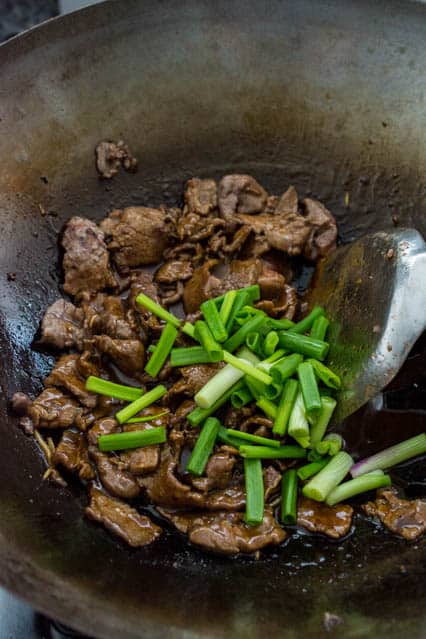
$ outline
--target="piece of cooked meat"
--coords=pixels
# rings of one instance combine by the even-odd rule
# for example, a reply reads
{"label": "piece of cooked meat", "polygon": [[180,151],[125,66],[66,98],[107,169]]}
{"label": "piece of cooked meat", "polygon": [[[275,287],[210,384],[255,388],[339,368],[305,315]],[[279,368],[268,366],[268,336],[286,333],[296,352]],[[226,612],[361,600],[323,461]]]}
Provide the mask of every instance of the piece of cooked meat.
{"label": "piece of cooked meat", "polygon": [[311,532],[321,533],[331,538],[336,539],[343,537],[349,533],[351,527],[353,512],[353,508],[345,504],[338,504],[331,507],[325,504],[308,499],[304,497],[300,497],[298,501],[297,516],[297,524]]}
{"label": "piece of cooked meat", "polygon": [[156,272],[154,276],[155,281],[161,284],[171,284],[180,281],[184,281],[192,277],[193,269],[191,262],[187,260],[182,260],[176,259],[174,260],[170,260],[164,263]]}
{"label": "piece of cooked meat", "polygon": [[89,450],[89,456],[95,462],[99,477],[102,484],[112,495],[126,499],[131,499],[137,496],[140,492],[140,488],[135,478],[128,471],[124,469],[124,465],[119,458],[112,456],[102,452],[96,447],[90,445]]}
{"label": "piece of cooked meat", "polygon": [[304,248],[304,256],[308,259],[314,261],[321,257],[325,256],[335,249],[337,237],[337,225],[335,219],[322,203],[317,200],[307,198],[302,201],[305,211],[305,218],[311,229],[309,237]]}
{"label": "piece of cooked meat", "polygon": [[121,166],[127,171],[133,172],[137,170],[138,161],[131,153],[129,148],[121,139],[116,143],[109,141],[103,141],[99,142],[95,149],[96,161],[96,167],[101,177],[106,179],[110,179],[119,172],[118,171]]}
{"label": "piece of cooked meat", "polygon": [[236,214],[244,214],[251,215],[261,213],[264,209],[267,203],[268,195],[261,185],[251,176],[247,175],[228,175],[223,177],[219,183],[218,192],[218,202],[221,215],[229,224],[238,221]]}
{"label": "piece of cooked meat", "polygon": [[95,335],[106,335],[113,339],[125,339],[129,340],[139,337],[139,331],[135,316],[133,309],[125,309],[123,301],[119,297],[107,295],[100,293],[89,299],[83,301],[82,306],[84,314],[84,325],[87,331]]}
{"label": "piece of cooked meat", "polygon": [[83,433],[70,430],[64,430],[60,441],[56,448],[52,458],[53,465],[61,465],[71,472],[78,472],[81,480],[90,480],[95,478],[95,472],[89,461],[86,438]]}
{"label": "piece of cooked meat", "polygon": [[[124,465],[124,468],[134,475],[146,475],[156,470],[160,460],[160,445],[152,445],[121,452],[120,454],[120,458]],[[154,428],[155,426],[147,422],[141,422],[143,423],[127,424],[123,426],[123,432],[138,431],[148,430]]]}
{"label": "piece of cooked meat", "polygon": [[106,335],[95,336],[95,344],[100,353],[109,357],[116,366],[124,373],[131,376],[137,375],[143,371],[145,359],[145,352],[143,344],[140,340],[134,339],[112,339]]}
{"label": "piece of cooked meat", "polygon": [[375,501],[369,502],[362,506],[367,515],[378,519],[390,530],[394,533],[408,540],[414,540],[426,531],[426,500],[422,499],[405,500],[398,495],[398,491],[393,487],[378,490]]}
{"label": "piece of cooked meat", "polygon": [[108,247],[112,254],[115,263],[119,270],[123,270],[140,266],[161,262],[163,252],[168,244],[168,235],[166,225],[166,215],[165,210],[139,206],[112,211],[107,219],[101,222],[101,229],[111,238]]}
{"label": "piece of cooked meat", "polygon": [[263,472],[264,490],[265,501],[267,501],[276,494],[280,486],[282,475],[274,466],[270,465],[263,468]]}
{"label": "piece of cooked meat", "polygon": [[120,500],[109,497],[93,486],[90,492],[90,503],[85,512],[87,517],[104,525],[113,534],[120,537],[132,547],[141,547],[150,544],[160,536],[162,531],[160,527],[155,524],[146,516],[141,514],[134,508]]}
{"label": "piece of cooked meat", "polygon": [[63,387],[78,399],[80,403],[89,408],[95,408],[97,401],[97,395],[89,392],[85,388],[85,380],[81,377],[78,365],[80,355],[62,355],[57,361],[54,368],[46,379],[44,384],[51,386]]}
{"label": "piece of cooked meat", "polygon": [[96,420],[93,425],[87,433],[87,437],[90,444],[97,445],[98,437],[102,435],[112,434],[119,431],[119,427],[118,423],[115,418],[111,417],[103,417]]}
{"label": "piece of cooked meat", "polygon": [[230,482],[237,459],[235,456],[226,451],[218,451],[210,456],[205,469],[204,473],[202,477],[194,477],[190,479],[192,484],[198,491],[205,492],[215,489],[224,489]]}
{"label": "piece of cooked meat", "polygon": [[75,216],[70,219],[66,225],[62,239],[62,245],[65,251],[63,262],[63,267],[65,275],[64,291],[70,295],[75,296],[85,291],[96,292],[108,288],[115,288],[116,281],[110,268],[109,259],[109,253],[104,240],[104,232],[93,222],[85,218]]}
{"label": "piece of cooked meat", "polygon": [[55,301],[47,310],[41,322],[41,333],[40,344],[53,347],[60,350],[75,348],[81,351],[83,347],[82,343],[84,335],[83,324],[84,313],[82,309],[77,307],[69,301],[61,298]]}
{"label": "piece of cooked meat", "polygon": [[251,553],[262,549],[270,545],[276,545],[282,543],[287,538],[287,533],[282,529],[274,518],[272,510],[266,507],[262,524],[255,526],[250,526],[244,522],[244,513],[222,512],[209,513],[201,512],[170,511],[162,508],[158,509],[163,516],[174,524],[179,531],[188,535],[190,542],[210,551],[231,555],[242,553]]}
{"label": "piece of cooked meat", "polygon": [[73,425],[81,414],[83,410],[75,400],[66,395],[59,389],[47,386],[28,408],[28,414],[36,428],[68,428]]}
{"label": "piece of cooked meat", "polygon": [[195,213],[201,216],[208,216],[216,209],[218,204],[217,195],[217,186],[215,181],[211,179],[207,179],[191,178],[186,184],[184,198],[187,212],[191,213]]}

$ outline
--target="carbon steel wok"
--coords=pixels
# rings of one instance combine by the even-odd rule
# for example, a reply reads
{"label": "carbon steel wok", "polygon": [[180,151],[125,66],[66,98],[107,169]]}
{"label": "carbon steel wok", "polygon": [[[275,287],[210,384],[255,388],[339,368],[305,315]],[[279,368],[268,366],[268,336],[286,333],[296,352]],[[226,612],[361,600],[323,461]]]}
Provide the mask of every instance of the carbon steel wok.
{"label": "carbon steel wok", "polygon": [[[57,232],[72,213],[98,218],[114,205],[175,203],[184,180],[193,175],[218,176],[226,172],[250,172],[274,193],[292,182],[302,194],[314,193],[337,215],[342,240],[350,240],[367,231],[405,224],[426,233],[426,134],[424,102],[426,87],[426,5],[392,0],[271,0],[267,1],[123,0],[102,4],[46,24],[0,47],[0,215],[1,223],[0,316],[0,442],[0,581],[44,612],[96,637],[179,637],[254,637],[274,635],[285,638],[426,636],[424,573],[426,565],[426,541],[410,544],[374,529],[370,523],[359,521],[356,535],[339,544],[303,536],[259,562],[216,558],[190,548],[173,535],[146,549],[130,550],[81,516],[86,497],[75,488],[62,489],[41,480],[43,465],[34,443],[16,428],[7,400],[17,388],[36,394],[51,360],[29,347],[44,308],[59,295]],[[99,180],[94,168],[93,149],[99,140],[125,138],[141,162],[137,175],[119,175],[112,183]],[[327,631],[323,623],[325,611],[341,616],[342,623]],[[407,437],[415,417],[424,430],[424,412],[406,420]],[[16,272],[16,281],[8,281],[7,272]],[[360,421],[354,420],[350,429],[360,428]]]}

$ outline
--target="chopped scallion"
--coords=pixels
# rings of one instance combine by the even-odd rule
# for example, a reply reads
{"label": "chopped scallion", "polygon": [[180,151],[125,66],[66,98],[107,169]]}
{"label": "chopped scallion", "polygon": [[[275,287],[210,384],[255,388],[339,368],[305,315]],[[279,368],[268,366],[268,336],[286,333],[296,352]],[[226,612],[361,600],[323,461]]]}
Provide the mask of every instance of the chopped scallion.
{"label": "chopped scallion", "polygon": [[280,347],[315,359],[324,360],[329,350],[329,344],[323,341],[314,339],[313,338],[295,333],[285,332],[284,331],[279,333],[280,340],[279,343]]}
{"label": "chopped scallion", "polygon": [[250,525],[258,525],[263,522],[264,504],[264,490],[262,469],[262,465],[260,459],[244,459],[244,465],[246,496],[246,509],[245,520]]}
{"label": "chopped scallion", "polygon": [[154,428],[140,431],[133,431],[104,435],[100,435],[97,440],[100,451],[111,451],[131,449],[157,444],[164,443],[166,440],[166,430],[164,426]]}
{"label": "chopped scallion", "polygon": [[331,458],[324,458],[317,461],[311,462],[299,468],[297,472],[299,479],[303,481],[306,480],[315,475],[327,465],[330,459]]}
{"label": "chopped scallion", "polygon": [[319,415],[321,408],[321,399],[315,375],[314,369],[311,363],[307,362],[304,362],[298,365],[297,371],[304,404],[307,415],[311,418],[315,418]]}
{"label": "chopped scallion", "polygon": [[254,445],[242,445],[239,449],[240,455],[244,458],[273,459],[301,459],[306,458],[306,450],[298,446],[292,445],[286,445],[276,448]]}
{"label": "chopped scallion", "polygon": [[297,503],[298,477],[295,469],[291,469],[284,472],[282,479],[281,500],[281,520],[284,525],[294,525],[297,520]]}
{"label": "chopped scallion", "polygon": [[389,475],[379,474],[374,471],[351,480],[342,483],[332,490],[326,498],[326,502],[329,506],[333,506],[338,503],[348,499],[358,494],[391,485],[391,479]]}
{"label": "chopped scallion", "polygon": [[326,431],[337,403],[333,398],[326,396],[321,396],[321,408],[311,427],[311,445],[314,446],[322,440]]}
{"label": "chopped scallion", "polygon": [[190,347],[173,348],[170,353],[170,366],[175,367],[188,366],[196,364],[202,364],[211,363],[212,361],[208,352],[201,346],[194,346]]}
{"label": "chopped scallion", "polygon": [[310,337],[320,340],[325,340],[330,321],[324,316],[320,316],[315,319],[310,332]]}
{"label": "chopped scallion", "polygon": [[154,352],[145,367],[145,372],[149,374],[152,377],[156,377],[163,366],[167,358],[178,335],[178,330],[171,323],[167,323],[163,330]]}
{"label": "chopped scallion", "polygon": [[304,486],[303,491],[304,496],[317,501],[325,501],[328,496],[334,488],[339,485],[348,473],[353,464],[353,459],[348,453],[341,451],[329,461],[327,465]]}
{"label": "chopped scallion", "polygon": [[215,339],[212,334],[206,322],[199,320],[195,324],[195,336],[200,342],[204,349],[208,352],[212,362],[220,362],[223,358],[223,351],[221,347]]}
{"label": "chopped scallion", "polygon": [[426,453],[426,433],[421,434],[408,439],[360,461],[355,464],[351,470],[351,474],[354,478],[374,470],[381,469],[386,469],[415,457]]}
{"label": "chopped scallion", "polygon": [[264,437],[259,436],[233,429],[226,429],[229,436],[255,444],[276,448],[280,447],[279,441]]}
{"label": "chopped scallion", "polygon": [[139,398],[143,393],[143,389],[119,384],[111,382],[95,376],[89,376],[86,380],[85,387],[87,391],[126,401],[133,401]]}
{"label": "chopped scallion", "polygon": [[198,476],[202,475],[212,451],[216,440],[220,424],[219,420],[213,417],[209,417],[205,422],[186,466],[186,471]]}
{"label": "chopped scallion", "polygon": [[298,384],[297,380],[291,379],[287,379],[284,386],[274,421],[273,432],[282,437],[286,434],[290,417],[298,392]]}
{"label": "chopped scallion", "polygon": [[309,424],[306,415],[302,394],[299,392],[294,403],[292,411],[290,415],[288,429],[288,435],[297,441],[303,448],[307,448],[310,443],[310,439]]}
{"label": "chopped scallion", "polygon": [[228,335],[224,324],[221,318],[218,310],[216,305],[213,300],[210,299],[201,304],[200,308],[203,314],[205,320],[209,328],[214,339],[218,342],[224,342],[227,338]]}
{"label": "chopped scallion", "polygon": [[120,424],[122,424],[145,408],[146,408],[162,397],[167,391],[166,387],[162,385],[159,385],[154,388],[145,394],[126,406],[116,413],[115,417]]}
{"label": "chopped scallion", "polygon": [[316,306],[306,317],[289,329],[289,333],[290,332],[298,334],[302,334],[308,331],[312,326],[316,319],[324,315],[324,310],[321,306]]}
{"label": "chopped scallion", "polygon": [[181,321],[175,316],[169,312],[149,297],[143,293],[140,293],[136,298],[136,302],[161,319],[171,324],[177,328],[181,327]]}

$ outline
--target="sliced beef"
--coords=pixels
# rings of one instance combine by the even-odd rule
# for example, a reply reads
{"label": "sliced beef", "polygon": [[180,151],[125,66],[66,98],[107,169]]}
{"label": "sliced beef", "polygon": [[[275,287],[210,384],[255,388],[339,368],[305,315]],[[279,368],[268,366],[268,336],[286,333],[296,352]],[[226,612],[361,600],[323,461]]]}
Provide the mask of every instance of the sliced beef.
{"label": "sliced beef", "polygon": [[112,534],[120,537],[131,546],[136,547],[146,546],[156,540],[161,534],[161,528],[156,525],[146,516],[141,514],[135,509],[120,500],[109,497],[93,486],[90,492],[91,501],[85,512],[88,518],[103,524]]}
{"label": "sliced beef", "polygon": [[206,179],[192,178],[187,182],[184,197],[186,208],[189,213],[194,213],[201,216],[209,216],[217,207],[217,186],[215,181],[211,179]]}
{"label": "sliced beef", "polygon": [[28,414],[36,428],[68,428],[73,425],[78,417],[82,413],[82,409],[75,400],[66,395],[59,389],[47,386],[43,391],[32,403],[28,410]]}
{"label": "sliced beef", "polygon": [[185,382],[187,388],[187,392],[193,396],[225,365],[221,362],[217,363],[207,364],[198,364],[189,366],[181,367],[180,372]]}
{"label": "sliced beef", "polygon": [[64,289],[67,294],[75,296],[85,291],[95,292],[107,288],[112,288],[116,287],[116,281],[110,268],[108,251],[104,239],[104,233],[95,223],[85,218],[73,217],[67,223],[62,239],[62,245],[65,251],[63,265],[65,276]]}
{"label": "sliced beef", "polygon": [[83,348],[82,344],[84,336],[83,325],[84,314],[82,309],[69,302],[64,299],[57,299],[47,310],[43,318],[41,325],[41,334],[40,343],[44,345],[53,347],[61,350],[73,348],[80,350]]}
{"label": "sliced beef", "polygon": [[81,479],[86,480],[94,479],[95,473],[89,461],[87,447],[86,439],[83,433],[70,430],[65,430],[52,458],[53,465],[61,465],[71,472],[78,472]]}
{"label": "sliced beef", "polygon": [[276,494],[280,486],[282,475],[274,466],[270,465],[263,469],[263,477],[264,485],[265,501],[269,500],[272,497]]}
{"label": "sliced beef", "polygon": [[136,303],[136,297],[141,293],[143,293],[155,301],[159,303],[159,292],[156,284],[154,281],[152,273],[145,271],[136,271],[132,273],[129,297],[129,302],[131,307],[139,312],[143,312],[143,307]]}
{"label": "sliced beef", "polygon": [[266,508],[262,524],[255,526],[250,526],[245,523],[243,513],[218,512],[214,513],[181,512],[159,509],[162,515],[174,524],[179,531],[187,535],[190,542],[212,552],[234,555],[241,553],[252,553],[260,550],[270,545],[276,545],[282,543],[285,539],[287,534],[276,521],[270,508]]}
{"label": "sliced beef", "polygon": [[177,430],[180,430],[186,427],[187,423],[186,417],[191,411],[195,409],[196,405],[194,401],[189,399],[185,399],[171,415],[170,422],[172,427]]}
{"label": "sliced beef", "polygon": [[236,214],[244,214],[251,215],[262,212],[266,205],[267,201],[268,195],[261,185],[252,177],[248,175],[227,175],[222,178],[219,184],[218,191],[218,202],[221,215],[227,222],[232,223],[237,220]]}
{"label": "sliced beef", "polygon": [[310,233],[304,248],[304,256],[308,259],[314,261],[321,257],[325,256],[335,249],[337,237],[337,223],[332,215],[321,202],[310,198],[303,199],[305,214],[305,219],[310,227]]}
{"label": "sliced beef", "polygon": [[162,265],[156,272],[154,277],[157,282],[161,284],[172,284],[178,281],[184,281],[192,277],[193,269],[191,262],[187,260],[169,260]]}
{"label": "sliced beef", "polygon": [[100,353],[109,357],[112,361],[121,371],[130,376],[134,376],[139,374],[143,371],[145,359],[145,352],[143,344],[139,339],[113,339],[106,335],[102,335],[95,338],[95,344]]}
{"label": "sliced beef", "polygon": [[84,314],[84,324],[87,330],[94,335],[106,335],[113,339],[120,339],[127,340],[137,338],[139,333],[133,309],[126,310],[123,302],[119,297],[99,294],[94,297],[84,301],[82,307]]}
{"label": "sliced beef", "polygon": [[[125,468],[130,471],[133,475],[146,475],[154,471],[158,466],[160,459],[160,445],[152,445],[125,451],[119,454],[122,462],[123,462]],[[156,427],[146,421],[141,423],[129,424],[123,426],[123,432],[136,431],[142,431],[151,429]]]}
{"label": "sliced beef", "polygon": [[79,359],[79,355],[63,355],[57,361],[54,368],[46,379],[44,384],[51,386],[63,387],[78,399],[80,403],[89,408],[96,407],[97,396],[89,392],[85,389],[85,380],[81,377],[78,366]]}
{"label": "sliced beef", "polygon": [[127,171],[134,172],[137,168],[137,159],[132,155],[128,146],[121,139],[117,143],[110,141],[103,141],[99,142],[95,149],[96,161],[96,168],[102,178],[106,179],[110,179],[118,173],[120,167],[122,167]]}
{"label": "sliced beef", "polygon": [[331,507],[326,505],[300,496],[298,503],[297,523],[311,532],[321,533],[331,538],[336,539],[343,537],[349,533],[351,526],[353,513],[353,509],[350,505],[341,504]]}
{"label": "sliced beef", "polygon": [[101,224],[101,228],[111,238],[108,247],[119,270],[124,270],[144,265],[153,264],[161,262],[163,252],[168,243],[168,235],[166,227],[165,210],[142,207],[129,207],[122,210],[114,210]]}
{"label": "sliced beef", "polygon": [[215,489],[222,489],[227,487],[231,479],[233,470],[237,460],[235,456],[226,451],[220,451],[211,455],[205,469],[204,476],[200,477],[192,478],[192,484],[198,491],[205,492]]}
{"label": "sliced beef", "polygon": [[102,435],[106,435],[111,434],[118,432],[119,428],[118,423],[113,417],[103,417],[96,420],[91,429],[87,432],[87,436],[89,443],[95,446],[97,445],[98,437]]}
{"label": "sliced beef", "polygon": [[100,480],[102,484],[112,495],[126,499],[130,499],[135,497],[140,493],[140,488],[136,480],[128,471],[124,469],[124,465],[118,457],[110,456],[100,451],[95,447],[91,446],[89,449],[90,458],[95,462]]}
{"label": "sliced beef", "polygon": [[216,295],[216,291],[220,288],[221,282],[219,278],[211,274],[210,270],[218,262],[215,260],[209,260],[194,271],[192,276],[186,284],[184,291],[183,298],[184,309],[187,314],[196,312],[204,301]]}
{"label": "sliced beef", "polygon": [[423,534],[426,528],[426,500],[420,499],[408,500],[401,498],[395,488],[386,488],[378,491],[376,500],[365,504],[363,508],[367,515],[378,519],[391,531],[407,540],[413,540]]}

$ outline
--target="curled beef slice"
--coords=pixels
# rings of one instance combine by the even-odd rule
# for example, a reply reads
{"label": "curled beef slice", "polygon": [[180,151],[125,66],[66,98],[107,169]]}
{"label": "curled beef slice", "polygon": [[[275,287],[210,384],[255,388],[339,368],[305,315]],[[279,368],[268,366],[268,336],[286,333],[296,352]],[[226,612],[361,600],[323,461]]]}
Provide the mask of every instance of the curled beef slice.
{"label": "curled beef slice", "polygon": [[85,380],[81,377],[78,366],[79,355],[63,355],[57,361],[54,368],[46,379],[44,384],[51,386],[63,387],[78,399],[80,403],[89,408],[95,408],[98,397],[94,394],[89,392],[85,389]]}
{"label": "curled beef slice", "polygon": [[130,499],[135,497],[139,494],[140,490],[139,486],[136,480],[128,471],[124,469],[124,465],[119,458],[102,453],[95,447],[91,446],[89,449],[90,458],[95,462],[100,480],[103,486],[113,495],[126,499]]}
{"label": "curled beef slice", "polygon": [[310,233],[304,248],[304,254],[305,258],[314,261],[327,255],[335,249],[337,237],[337,223],[332,215],[321,202],[310,198],[303,199],[305,214],[305,219],[310,227]]}
{"label": "curled beef slice", "polygon": [[71,430],[65,430],[57,447],[53,456],[52,461],[54,465],[61,465],[71,472],[78,472],[81,479],[88,480],[95,478],[95,473],[89,461],[87,447],[86,439],[83,433],[76,432]]}
{"label": "curled beef slice", "polygon": [[134,172],[137,168],[137,159],[132,155],[128,146],[121,139],[117,143],[110,141],[103,141],[99,142],[95,149],[96,161],[96,168],[102,178],[110,179],[119,172],[118,171],[121,166],[127,171]]}
{"label": "curled beef slice", "polygon": [[192,178],[187,182],[184,197],[186,208],[188,212],[197,214],[201,216],[208,216],[216,209],[218,204],[217,197],[217,186],[215,181],[211,179],[206,179]]}
{"label": "curled beef slice", "polygon": [[156,540],[161,534],[161,528],[156,525],[146,516],[142,515],[135,509],[120,500],[109,497],[93,486],[90,492],[90,503],[85,512],[87,517],[104,525],[113,534],[120,537],[132,547],[139,547],[147,545]]}
{"label": "curled beef slice", "polygon": [[251,215],[261,213],[264,209],[267,203],[268,195],[261,185],[252,177],[248,175],[227,175],[222,178],[219,184],[218,191],[218,202],[221,215],[228,223],[233,223],[239,220],[236,214],[244,214]]}
{"label": "curled beef slice", "polygon": [[[124,464],[126,469],[135,475],[146,475],[154,471],[158,466],[160,459],[160,445],[152,445],[125,451],[120,453],[120,459]],[[123,432],[151,430],[154,426],[149,423],[143,422],[142,423],[128,424],[123,426]]]}
{"label": "curled beef slice", "polygon": [[84,314],[84,327],[94,335],[106,335],[113,339],[125,339],[129,340],[138,337],[138,328],[132,308],[126,311],[123,302],[119,297],[106,295],[101,293],[90,299],[84,301],[82,307]]}
{"label": "curled beef slice", "polygon": [[82,309],[75,306],[64,299],[58,299],[48,308],[41,323],[41,334],[40,343],[62,350],[72,348],[82,350],[82,343],[84,335],[83,326],[83,322],[84,314]]}
{"label": "curled beef slice", "polygon": [[86,291],[96,292],[106,288],[112,288],[116,286],[116,282],[110,267],[108,250],[104,241],[104,233],[95,223],[85,218],[73,217],[67,223],[62,239],[62,245],[65,251],[63,265],[65,275],[64,286],[65,292],[74,296]]}
{"label": "curled beef slice", "polygon": [[228,452],[226,451],[219,451],[210,456],[206,466],[204,474],[206,476],[192,478],[191,482],[194,487],[202,492],[206,492],[213,489],[221,489],[226,487],[229,483],[231,479],[233,470],[236,463],[236,457]]}
{"label": "curled beef slice", "polygon": [[160,261],[164,250],[168,243],[168,235],[166,227],[164,210],[145,207],[129,207],[122,210],[113,211],[101,224],[101,228],[111,239],[108,247],[112,253],[114,262],[120,270],[156,263]]}
{"label": "curled beef slice", "polygon": [[211,274],[210,269],[218,262],[215,260],[209,260],[201,266],[194,270],[193,275],[186,284],[183,295],[183,302],[185,311],[187,314],[196,312],[204,301],[216,295],[216,291],[220,288],[221,282],[219,278]]}
{"label": "curled beef slice", "polygon": [[112,434],[119,431],[119,427],[117,421],[112,417],[103,417],[96,420],[93,425],[91,429],[87,433],[87,437],[90,444],[97,445],[99,435],[102,435]]}
{"label": "curled beef slice", "polygon": [[353,509],[350,505],[340,504],[331,507],[325,504],[301,497],[298,502],[297,523],[311,532],[321,533],[331,538],[336,539],[343,537],[349,533],[351,526],[353,513]]}
{"label": "curled beef slice", "polygon": [[378,519],[392,532],[408,540],[413,540],[420,536],[426,530],[426,501],[422,499],[407,500],[400,497],[397,490],[393,488],[386,488],[378,491],[375,501],[369,502],[362,507],[367,515]]}
{"label": "curled beef slice", "polygon": [[193,269],[191,262],[186,260],[169,260],[162,265],[156,272],[154,277],[156,281],[162,284],[172,284],[178,281],[184,281],[192,277]]}
{"label": "curled beef slice", "polygon": [[175,525],[180,532],[188,535],[190,542],[210,551],[231,555],[242,553],[252,553],[268,546],[282,543],[288,535],[279,525],[275,519],[271,509],[266,507],[262,524],[255,526],[250,526],[245,523],[243,513],[218,512],[214,513],[174,511],[159,509],[161,514]]}
{"label": "curled beef slice", "polygon": [[78,417],[82,413],[82,409],[75,400],[65,395],[61,390],[48,386],[43,391],[32,403],[28,409],[28,414],[36,428],[67,428],[73,425]]}
{"label": "curled beef slice", "polygon": [[263,477],[264,485],[265,501],[266,501],[276,494],[281,482],[281,474],[274,466],[270,465],[263,469]]}
{"label": "curled beef slice", "polygon": [[101,353],[108,356],[121,371],[130,376],[139,374],[143,371],[145,356],[144,346],[140,340],[134,339],[112,339],[106,335],[102,335],[95,338],[95,345]]}

